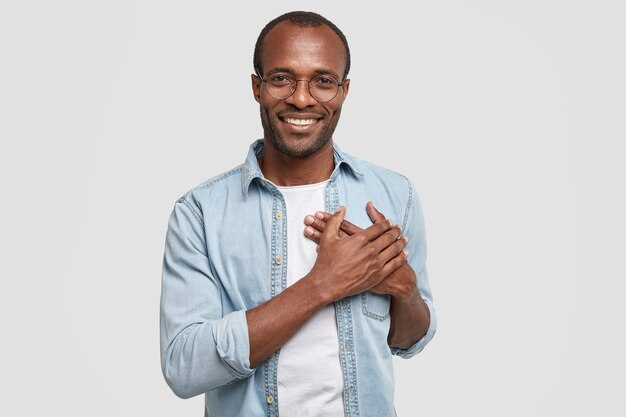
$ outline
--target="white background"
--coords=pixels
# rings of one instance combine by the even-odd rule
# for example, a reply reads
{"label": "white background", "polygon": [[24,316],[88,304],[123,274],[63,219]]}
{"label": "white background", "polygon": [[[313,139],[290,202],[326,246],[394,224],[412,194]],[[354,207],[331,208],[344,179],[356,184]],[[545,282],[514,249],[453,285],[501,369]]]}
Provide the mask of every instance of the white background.
{"label": "white background", "polygon": [[421,355],[409,361],[396,360],[396,406],[400,416],[626,416],[625,254],[626,212],[624,155],[626,94],[625,3],[618,1],[468,1],[347,3],[334,1],[303,2],[113,1],[5,1],[0,7],[0,183],[2,196],[0,310],[1,416],[201,416],[204,399],[181,400],[174,396],[161,377],[158,346],[158,310],[161,264],[167,220],[175,200],[192,186],[242,162],[250,142],[263,134],[249,84],[254,41],[265,23],[282,12],[310,8],[333,20],[347,35],[353,53],[352,85],[335,138],[344,151],[402,172],[414,182],[425,208],[429,243],[429,270],[440,322],[437,336]]}

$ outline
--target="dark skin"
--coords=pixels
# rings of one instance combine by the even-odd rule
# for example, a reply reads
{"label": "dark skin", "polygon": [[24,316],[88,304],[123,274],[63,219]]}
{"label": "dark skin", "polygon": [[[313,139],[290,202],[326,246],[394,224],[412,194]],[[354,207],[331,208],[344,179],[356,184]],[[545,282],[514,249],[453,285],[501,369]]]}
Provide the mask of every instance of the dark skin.
{"label": "dark skin", "polygon": [[[421,297],[416,281],[416,276],[414,271],[407,262],[389,275],[379,283],[367,290],[379,294],[387,294],[392,297],[390,311],[391,323],[388,338],[389,346],[405,349],[409,348],[426,334],[430,323],[430,315],[428,307]],[[307,216],[304,221],[307,226],[304,231],[306,236],[319,244],[321,237],[324,232],[331,217],[330,213],[318,212],[313,215]],[[364,230],[345,220],[341,224],[339,238],[349,237]],[[371,201],[365,207],[370,218],[375,224],[387,221],[384,215],[375,208]],[[408,238],[403,237],[407,243]]]}
{"label": "dark skin", "polygon": [[[345,208],[341,207],[337,213],[326,217],[324,231],[320,232],[318,254],[313,270],[272,299],[246,312],[250,346],[250,367],[255,368],[289,340],[298,329],[314,314],[328,304],[375,287],[391,274],[406,264],[405,239],[400,239],[401,229],[385,219],[367,228],[339,238],[340,228],[345,216]],[[278,100],[270,96],[259,76],[252,75],[252,86],[255,99],[259,103],[264,130],[264,154],[259,163],[264,176],[275,184],[289,186],[317,183],[328,179],[334,168],[332,135],[349,88],[349,80],[345,80],[336,97],[328,102],[320,103],[309,94],[306,82],[298,82],[295,93],[287,99]],[[329,27],[300,28],[288,22],[281,22],[265,37],[262,57],[264,77],[276,72],[286,70],[298,80],[308,80],[318,75],[321,71],[340,76],[345,68],[345,50],[338,36]],[[307,126],[295,125],[288,120],[296,118],[315,121]]]}

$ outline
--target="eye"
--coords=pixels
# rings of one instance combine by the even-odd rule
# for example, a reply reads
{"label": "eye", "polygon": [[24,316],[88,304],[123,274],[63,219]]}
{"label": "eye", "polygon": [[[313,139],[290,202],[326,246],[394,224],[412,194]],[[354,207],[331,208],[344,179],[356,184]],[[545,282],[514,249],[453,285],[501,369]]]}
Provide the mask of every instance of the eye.
{"label": "eye", "polygon": [[293,82],[291,78],[288,76],[284,74],[275,74],[271,76],[270,76],[268,81],[273,85],[282,86],[291,84]]}
{"label": "eye", "polygon": [[323,89],[333,88],[338,85],[338,82],[332,78],[325,76],[320,76],[322,77],[318,77],[313,80],[313,85],[318,88],[325,88]]}

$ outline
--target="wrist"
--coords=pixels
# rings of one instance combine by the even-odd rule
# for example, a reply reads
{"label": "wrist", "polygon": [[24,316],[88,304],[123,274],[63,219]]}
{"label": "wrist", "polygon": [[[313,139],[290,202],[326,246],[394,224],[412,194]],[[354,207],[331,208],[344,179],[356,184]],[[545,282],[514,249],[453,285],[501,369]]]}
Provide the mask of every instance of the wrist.
{"label": "wrist", "polygon": [[416,299],[420,297],[419,289],[418,288],[415,274],[412,268],[407,264],[405,264],[395,272],[395,274],[401,274],[392,281],[396,284],[391,287],[389,292],[393,300],[398,303],[409,304],[414,303]]}
{"label": "wrist", "polygon": [[327,280],[323,280],[321,279],[323,272],[317,271],[314,267],[309,273],[299,281],[306,286],[307,297],[313,299],[315,303],[322,307],[341,298],[341,296],[336,293],[336,289],[331,286],[327,285]]}

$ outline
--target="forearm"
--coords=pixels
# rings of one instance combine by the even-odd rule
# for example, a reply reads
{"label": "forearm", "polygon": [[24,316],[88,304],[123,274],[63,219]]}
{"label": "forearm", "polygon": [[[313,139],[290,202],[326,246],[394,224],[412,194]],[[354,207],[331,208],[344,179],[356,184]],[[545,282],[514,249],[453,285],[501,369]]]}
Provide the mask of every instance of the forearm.
{"label": "forearm", "polygon": [[408,349],[425,336],[428,330],[430,322],[430,312],[428,307],[422,298],[416,285],[410,295],[404,295],[400,296],[392,295],[390,311],[390,316],[391,320],[388,338],[388,345],[395,348]]}
{"label": "forearm", "polygon": [[318,284],[314,276],[307,275],[275,297],[266,302],[246,312],[250,350],[250,367],[255,368],[288,341],[295,332],[315,313],[332,301],[332,296],[325,293],[322,287]]}

